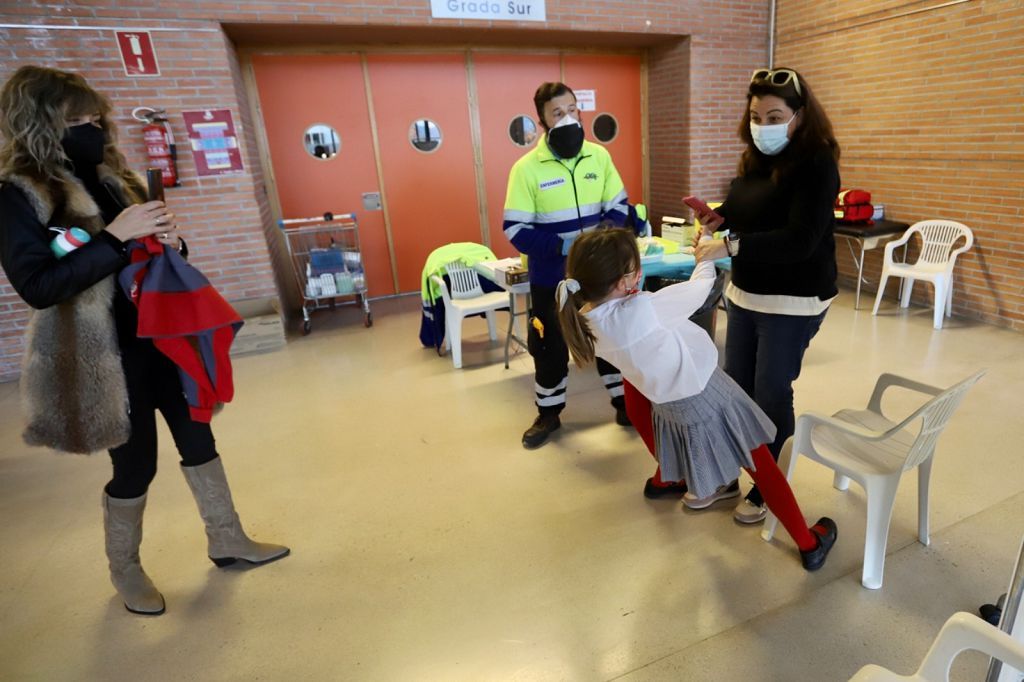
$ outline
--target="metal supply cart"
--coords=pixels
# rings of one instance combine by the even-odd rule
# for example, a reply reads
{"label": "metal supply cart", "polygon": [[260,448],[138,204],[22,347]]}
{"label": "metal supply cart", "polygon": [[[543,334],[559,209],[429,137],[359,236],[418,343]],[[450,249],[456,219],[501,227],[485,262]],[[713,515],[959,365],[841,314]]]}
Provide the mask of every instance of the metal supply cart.
{"label": "metal supply cart", "polygon": [[367,297],[366,281],[360,246],[358,229],[355,213],[335,214],[329,212],[317,217],[279,220],[279,226],[284,234],[297,283],[303,297],[303,333],[308,335],[311,330],[310,312],[335,307],[340,299],[353,298],[341,304],[358,304],[364,309],[366,327],[372,326],[372,315]]}

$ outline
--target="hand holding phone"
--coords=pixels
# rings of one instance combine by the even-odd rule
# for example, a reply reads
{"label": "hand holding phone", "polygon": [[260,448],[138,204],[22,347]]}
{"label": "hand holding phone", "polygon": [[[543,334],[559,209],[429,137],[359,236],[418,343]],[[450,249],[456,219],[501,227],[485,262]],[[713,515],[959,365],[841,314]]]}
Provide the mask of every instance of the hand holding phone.
{"label": "hand holding phone", "polygon": [[710,234],[719,229],[724,222],[724,218],[708,206],[705,202],[694,196],[688,196],[683,199],[684,203],[693,210],[697,221],[699,222],[704,233]]}
{"label": "hand holding phone", "polygon": [[705,202],[694,196],[688,196],[683,198],[683,202],[692,209],[699,215],[713,214],[717,215]]}
{"label": "hand holding phone", "polygon": [[165,201],[164,190],[162,175],[162,170],[158,168],[150,168],[146,171],[148,190],[148,201]]}

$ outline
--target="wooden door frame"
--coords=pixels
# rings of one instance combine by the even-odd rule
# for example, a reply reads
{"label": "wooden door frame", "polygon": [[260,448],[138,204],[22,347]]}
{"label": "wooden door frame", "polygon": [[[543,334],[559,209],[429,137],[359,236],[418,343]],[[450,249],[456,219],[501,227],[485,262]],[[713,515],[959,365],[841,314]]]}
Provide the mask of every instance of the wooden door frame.
{"label": "wooden door frame", "polygon": [[386,193],[375,108],[372,92],[367,55],[364,51],[360,56],[360,60],[363,79],[374,154],[375,166],[377,173],[385,231],[392,273],[394,295],[400,295],[397,260],[393,236],[389,207]]}

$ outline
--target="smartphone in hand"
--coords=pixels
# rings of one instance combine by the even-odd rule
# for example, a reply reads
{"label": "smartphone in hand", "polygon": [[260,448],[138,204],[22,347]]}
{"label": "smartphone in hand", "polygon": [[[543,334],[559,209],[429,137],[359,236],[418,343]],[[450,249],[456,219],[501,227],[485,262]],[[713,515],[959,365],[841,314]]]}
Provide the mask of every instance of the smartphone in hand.
{"label": "smartphone in hand", "polygon": [[692,209],[699,215],[706,214],[712,214],[717,215],[705,202],[694,196],[688,196],[683,198],[683,202]]}
{"label": "smartphone in hand", "polygon": [[162,170],[158,168],[149,168],[146,173],[148,189],[148,200],[152,201],[156,200],[163,201],[165,200],[162,174]]}

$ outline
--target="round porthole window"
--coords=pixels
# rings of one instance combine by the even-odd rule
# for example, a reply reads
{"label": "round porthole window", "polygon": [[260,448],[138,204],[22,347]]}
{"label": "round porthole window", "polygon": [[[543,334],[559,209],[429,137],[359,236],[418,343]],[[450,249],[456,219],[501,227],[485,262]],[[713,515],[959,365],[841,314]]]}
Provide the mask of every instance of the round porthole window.
{"label": "round porthole window", "polygon": [[530,146],[537,140],[537,126],[533,119],[526,115],[518,115],[510,121],[508,133],[511,140],[515,145],[522,147]]}
{"label": "round porthole window", "polygon": [[305,131],[303,141],[304,147],[309,154],[315,158],[322,160],[330,160],[337,155],[341,147],[341,140],[334,128],[325,124],[313,124]]}
{"label": "round porthole window", "polygon": [[417,119],[411,125],[409,131],[409,136],[411,144],[418,150],[425,153],[429,153],[435,151],[440,145],[442,141],[442,132],[436,123],[428,119]]}
{"label": "round porthole window", "polygon": [[592,131],[595,138],[602,143],[608,143],[616,138],[618,131],[618,123],[614,116],[608,113],[602,113],[594,118],[592,126]]}

